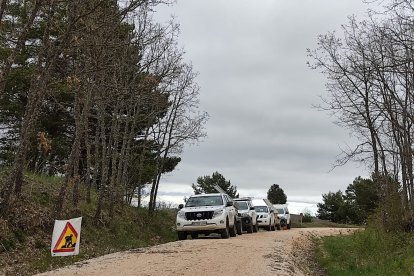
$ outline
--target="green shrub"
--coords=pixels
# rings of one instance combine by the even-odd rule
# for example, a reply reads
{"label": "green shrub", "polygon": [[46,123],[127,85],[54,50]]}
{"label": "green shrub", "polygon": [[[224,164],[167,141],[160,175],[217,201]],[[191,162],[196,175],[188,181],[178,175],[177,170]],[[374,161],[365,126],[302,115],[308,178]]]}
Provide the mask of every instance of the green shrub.
{"label": "green shrub", "polygon": [[17,241],[22,242],[24,242],[26,238],[25,235],[25,233],[20,229],[14,229],[13,232],[14,235],[17,240]]}
{"label": "green shrub", "polygon": [[309,214],[307,213],[306,212],[302,218],[302,222],[305,223],[311,223],[313,221],[313,217]]}
{"label": "green shrub", "polygon": [[4,240],[0,240],[0,252],[6,252],[16,248],[16,241],[13,239],[2,239]]}

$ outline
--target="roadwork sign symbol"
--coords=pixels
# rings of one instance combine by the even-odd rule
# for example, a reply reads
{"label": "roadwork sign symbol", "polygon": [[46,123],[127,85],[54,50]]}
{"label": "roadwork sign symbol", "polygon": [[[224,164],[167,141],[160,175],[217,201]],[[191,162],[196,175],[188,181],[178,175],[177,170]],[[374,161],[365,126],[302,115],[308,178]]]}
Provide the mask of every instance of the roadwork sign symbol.
{"label": "roadwork sign symbol", "polygon": [[51,252],[52,256],[62,256],[77,255],[79,252],[79,247],[81,224],[81,218],[74,219],[63,221],[55,221],[55,225],[53,233],[52,241],[52,245]]}

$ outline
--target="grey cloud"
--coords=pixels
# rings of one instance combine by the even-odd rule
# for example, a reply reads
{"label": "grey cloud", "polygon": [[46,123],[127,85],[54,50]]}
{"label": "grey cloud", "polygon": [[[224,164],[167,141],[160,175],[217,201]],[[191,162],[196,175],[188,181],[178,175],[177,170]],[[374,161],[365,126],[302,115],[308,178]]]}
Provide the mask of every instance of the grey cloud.
{"label": "grey cloud", "polygon": [[[164,194],[168,194],[169,183],[186,188],[184,193],[192,191],[187,188],[201,175],[208,175],[215,171],[219,171],[242,191],[265,195],[271,183],[279,183],[290,197],[304,200],[309,197],[320,198],[321,194],[345,188],[357,175],[368,175],[365,169],[351,165],[328,172],[339,151],[339,145],[353,142],[346,131],[335,126],[327,115],[311,108],[312,104],[320,103],[319,95],[324,94],[325,79],[318,73],[307,68],[306,48],[316,48],[316,36],[339,28],[350,14],[355,13],[362,17],[367,7],[359,0],[336,1],[328,0],[263,0],[259,1],[243,0],[180,0],[176,6],[159,10],[156,17],[164,21],[173,13],[181,24],[180,42],[186,51],[186,57],[200,74],[198,80],[201,87],[201,108],[209,112],[211,118],[207,125],[208,138],[198,146],[186,148],[177,170],[166,176],[161,184]],[[182,192],[173,190],[170,195],[183,196]]]}

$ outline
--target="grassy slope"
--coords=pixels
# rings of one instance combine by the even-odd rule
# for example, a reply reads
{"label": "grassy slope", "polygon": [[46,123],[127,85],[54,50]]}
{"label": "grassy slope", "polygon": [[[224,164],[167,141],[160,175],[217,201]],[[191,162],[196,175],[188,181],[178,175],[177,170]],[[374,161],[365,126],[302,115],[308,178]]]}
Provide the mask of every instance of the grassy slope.
{"label": "grassy slope", "polygon": [[386,233],[370,229],[363,231],[359,231],[353,234],[346,236],[324,237],[316,241],[317,245],[316,257],[321,267],[326,271],[327,275],[414,275],[414,238],[412,234],[402,233]]}
{"label": "grassy slope", "polygon": [[25,197],[9,217],[8,221],[0,219],[0,274],[19,275],[30,275],[101,255],[123,250],[148,246],[175,240],[176,236],[174,229],[175,211],[159,211],[153,216],[149,216],[146,210],[126,206],[117,212],[115,219],[110,220],[105,213],[99,225],[93,224],[94,205],[82,202],[79,209],[75,212],[66,212],[65,217],[69,218],[83,216],[81,237],[80,252],[79,256],[63,257],[50,257],[51,236],[54,221],[51,210],[54,198],[60,186],[61,179],[31,175],[25,175]]}

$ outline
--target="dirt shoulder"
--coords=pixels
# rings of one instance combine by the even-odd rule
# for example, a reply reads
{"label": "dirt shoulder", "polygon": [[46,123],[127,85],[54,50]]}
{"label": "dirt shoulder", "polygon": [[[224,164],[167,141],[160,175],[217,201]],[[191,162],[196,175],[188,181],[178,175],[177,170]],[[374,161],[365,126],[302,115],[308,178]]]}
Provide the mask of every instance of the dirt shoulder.
{"label": "dirt shoulder", "polygon": [[225,240],[217,237],[209,237],[192,240],[179,241],[143,249],[111,254],[40,275],[157,275],[227,275],[231,273],[237,275],[306,275],[306,260],[310,243],[308,239],[309,236],[319,236],[343,234],[351,233],[354,229],[334,228],[298,228],[289,230],[271,232],[263,231],[251,234],[246,234]]}

